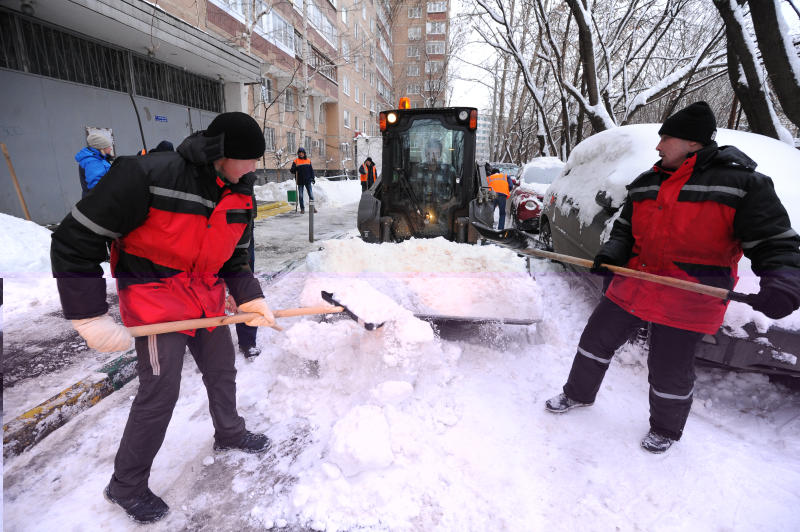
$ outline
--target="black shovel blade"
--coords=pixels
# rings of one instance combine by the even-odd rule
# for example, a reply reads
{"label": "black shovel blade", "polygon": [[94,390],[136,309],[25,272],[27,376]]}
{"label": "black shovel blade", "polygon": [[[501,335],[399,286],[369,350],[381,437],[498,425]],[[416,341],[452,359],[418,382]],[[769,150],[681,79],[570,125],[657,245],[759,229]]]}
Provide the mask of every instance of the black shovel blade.
{"label": "black shovel blade", "polygon": [[384,325],[384,323],[376,323],[366,322],[354,313],[346,306],[335,299],[333,294],[325,291],[321,291],[321,296],[323,300],[335,306],[339,306],[343,308],[343,313],[364,327],[366,330],[371,331],[376,329]]}
{"label": "black shovel blade", "polygon": [[513,249],[524,249],[532,247],[529,242],[529,238],[523,232],[513,228],[501,230],[497,230],[475,221],[470,222],[482,237],[506,247]]}

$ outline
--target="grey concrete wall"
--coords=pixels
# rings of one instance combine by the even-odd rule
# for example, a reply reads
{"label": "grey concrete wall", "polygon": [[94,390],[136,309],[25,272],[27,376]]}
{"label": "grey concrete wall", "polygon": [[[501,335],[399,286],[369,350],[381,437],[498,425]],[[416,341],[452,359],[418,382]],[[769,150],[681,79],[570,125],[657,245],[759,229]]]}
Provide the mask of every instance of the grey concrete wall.
{"label": "grey concrete wall", "polygon": [[[89,126],[113,129],[115,155],[133,155],[142,148],[142,139],[133,105],[128,94],[19,72],[0,69],[0,142],[6,144],[29,211],[34,221],[41,224],[58,223],[80,198],[81,190],[74,156],[85,144],[85,128]],[[176,146],[193,131],[204,129],[217,114],[147,98],[135,97],[148,150],[163,140],[169,140]],[[14,187],[7,164],[3,160],[0,166],[0,212],[23,218],[24,214]]]}

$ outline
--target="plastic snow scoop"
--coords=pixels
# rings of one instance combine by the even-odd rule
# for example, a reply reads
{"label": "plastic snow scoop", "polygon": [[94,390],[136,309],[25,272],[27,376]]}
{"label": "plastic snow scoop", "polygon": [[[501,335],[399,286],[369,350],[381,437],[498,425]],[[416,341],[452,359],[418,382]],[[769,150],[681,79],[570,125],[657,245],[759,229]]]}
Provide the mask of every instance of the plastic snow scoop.
{"label": "plastic snow scoop", "polygon": [[[540,320],[531,319],[479,317],[414,313],[414,317],[434,324],[441,325],[456,323],[470,323],[474,324],[489,323],[493,323],[515,325],[528,325],[539,322]],[[364,325],[367,330],[373,330],[384,325],[385,322],[379,323],[372,323],[364,322],[340,302],[335,299],[333,294],[329,292],[323,291],[321,293],[323,300],[333,305],[344,308],[344,312],[360,324]]]}
{"label": "plastic snow scoop", "polygon": [[[593,268],[593,261],[547,251],[529,246],[529,237],[520,231],[515,229],[495,230],[480,223],[470,222],[482,236],[498,244],[516,251],[521,254],[551,259],[559,262],[572,264],[589,268]],[[746,294],[693,282],[649,273],[609,264],[601,265],[616,274],[631,277],[718,298],[726,301],[731,300],[750,304],[751,294]]]}
{"label": "plastic snow scoop", "polygon": [[[214,327],[246,322],[261,316],[257,313],[237,313],[237,314],[176,321],[128,327],[128,330],[133,337],[137,337],[202,328]],[[336,313],[344,312],[346,308],[339,306],[319,306],[315,307],[302,307],[290,309],[277,310],[273,312],[275,318]],[[276,325],[276,330],[283,330]]]}

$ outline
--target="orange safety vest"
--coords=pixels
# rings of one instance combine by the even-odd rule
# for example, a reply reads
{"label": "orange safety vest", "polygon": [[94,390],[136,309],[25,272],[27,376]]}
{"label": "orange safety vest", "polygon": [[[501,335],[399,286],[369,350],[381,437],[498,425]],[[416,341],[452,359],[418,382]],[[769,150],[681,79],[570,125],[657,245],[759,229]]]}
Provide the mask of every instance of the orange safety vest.
{"label": "orange safety vest", "polygon": [[498,173],[489,176],[487,179],[489,187],[493,189],[497,194],[503,194],[508,197],[510,193],[506,174]]}

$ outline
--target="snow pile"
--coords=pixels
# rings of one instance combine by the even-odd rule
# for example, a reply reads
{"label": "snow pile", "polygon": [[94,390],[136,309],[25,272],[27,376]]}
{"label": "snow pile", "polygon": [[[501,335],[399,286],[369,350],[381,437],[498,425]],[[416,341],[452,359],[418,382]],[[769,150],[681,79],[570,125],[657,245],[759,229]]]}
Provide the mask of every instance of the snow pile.
{"label": "snow pile", "polygon": [[539,289],[527,273],[524,260],[512,251],[494,246],[483,247],[458,244],[440,237],[433,239],[410,239],[398,244],[369,244],[358,239],[325,241],[321,252],[308,254],[307,267],[310,272],[318,272],[309,283],[319,280],[322,285],[334,287],[349,276],[357,275],[402,306],[414,312],[465,315],[465,311],[474,316],[516,318],[536,318],[540,315]]}
{"label": "snow pile", "polygon": [[[312,189],[315,199],[315,206],[335,206],[358,202],[362,193],[360,182],[356,180],[328,181],[322,177],[318,177]],[[258,202],[262,203],[278,201],[287,201],[287,191],[296,189],[295,181],[291,179],[277,183],[273,182],[253,187]],[[307,192],[304,190],[305,200],[307,201]]]}
{"label": "snow pile", "polygon": [[12,320],[30,311],[39,312],[48,311],[59,303],[55,280],[52,276],[50,262],[50,251],[51,231],[33,222],[0,213],[0,250],[0,275],[4,280],[2,289],[4,301],[15,301],[16,305],[7,305],[4,310],[5,320]]}

